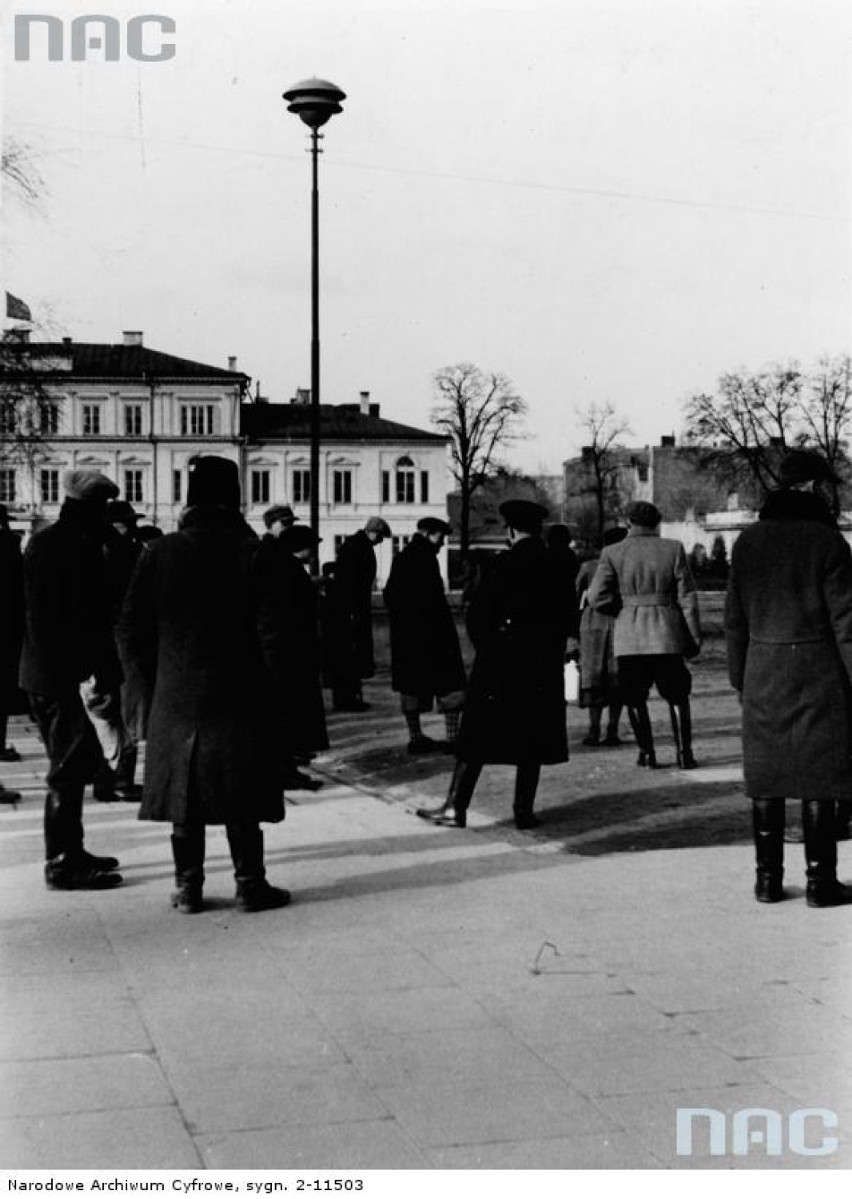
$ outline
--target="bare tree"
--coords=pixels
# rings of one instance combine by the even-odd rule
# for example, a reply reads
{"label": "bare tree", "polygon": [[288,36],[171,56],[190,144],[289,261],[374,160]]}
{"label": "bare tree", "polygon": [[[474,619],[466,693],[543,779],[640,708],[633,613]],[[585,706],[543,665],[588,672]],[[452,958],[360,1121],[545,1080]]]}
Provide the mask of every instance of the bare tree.
{"label": "bare tree", "polygon": [[34,164],[34,153],[31,147],[11,137],[5,137],[2,143],[2,152],[0,156],[0,178],[14,196],[28,207],[35,208],[46,189],[45,181]]}
{"label": "bare tree", "polygon": [[468,362],[440,369],[434,376],[436,402],[431,413],[432,424],[450,439],[452,471],[460,487],[460,551],[463,560],[469,554],[470,505],[472,496],[498,466],[497,452],[517,435],[519,421],[528,410],[525,401],[515,393],[510,379],[499,373],[487,373]]}
{"label": "bare tree", "polygon": [[721,376],[716,394],[701,393],[686,400],[687,440],[707,448],[703,464],[766,490],[778,485],[780,460],[788,449],[810,445],[824,455],[835,471],[843,471],[847,461],[846,450],[852,422],[852,360],[848,354],[833,358],[824,356],[812,371],[805,371],[795,362],[754,373],[743,370]]}
{"label": "bare tree", "polygon": [[583,447],[583,456],[591,471],[591,485],[594,497],[596,516],[597,542],[601,545],[608,512],[617,491],[618,477],[621,465],[618,453],[622,437],[631,432],[628,421],[619,415],[611,402],[601,403],[590,402],[585,408],[575,410],[587,437]]}

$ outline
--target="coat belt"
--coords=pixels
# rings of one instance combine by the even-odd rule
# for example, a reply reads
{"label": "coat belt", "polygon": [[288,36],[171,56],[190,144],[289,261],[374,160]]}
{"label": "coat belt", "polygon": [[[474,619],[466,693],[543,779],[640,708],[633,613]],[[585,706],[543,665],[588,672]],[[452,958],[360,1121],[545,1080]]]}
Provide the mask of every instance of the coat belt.
{"label": "coat belt", "polygon": [[643,595],[623,596],[621,605],[625,608],[646,607],[674,607],[674,602],[672,597],[666,594],[658,594],[656,595]]}

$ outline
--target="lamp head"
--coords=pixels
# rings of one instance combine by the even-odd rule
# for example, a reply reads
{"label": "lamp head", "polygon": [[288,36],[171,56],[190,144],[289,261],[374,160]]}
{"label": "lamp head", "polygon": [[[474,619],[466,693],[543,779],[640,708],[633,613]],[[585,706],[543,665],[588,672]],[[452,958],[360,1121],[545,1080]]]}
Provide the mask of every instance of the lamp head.
{"label": "lamp head", "polygon": [[322,79],[313,78],[298,83],[282,95],[288,103],[288,110],[296,114],[306,125],[315,130],[323,126],[333,115],[342,112],[341,101],[346,98],[345,93],[334,84]]}

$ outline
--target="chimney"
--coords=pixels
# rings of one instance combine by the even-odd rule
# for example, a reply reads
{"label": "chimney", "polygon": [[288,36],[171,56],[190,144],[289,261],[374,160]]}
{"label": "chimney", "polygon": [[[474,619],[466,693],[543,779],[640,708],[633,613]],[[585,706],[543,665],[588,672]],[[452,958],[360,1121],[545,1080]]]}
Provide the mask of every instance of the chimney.
{"label": "chimney", "polygon": [[359,392],[360,402],[360,414],[367,417],[370,413],[370,392],[367,390],[363,390]]}
{"label": "chimney", "polygon": [[378,418],[380,414],[380,404],[377,402],[369,404],[369,416]]}
{"label": "chimney", "polygon": [[662,435],[660,442],[660,448],[674,447],[676,443],[674,435]]}
{"label": "chimney", "polygon": [[237,356],[228,356],[228,370],[231,372],[237,372]]}
{"label": "chimney", "polygon": [[126,347],[142,347],[143,343],[143,331],[123,331],[123,345]]}
{"label": "chimney", "polygon": [[68,345],[72,344],[72,337],[68,336],[63,336],[62,341],[63,345]]}
{"label": "chimney", "polygon": [[310,404],[311,398],[310,388],[297,388],[295,395],[291,401],[292,404],[305,405]]}

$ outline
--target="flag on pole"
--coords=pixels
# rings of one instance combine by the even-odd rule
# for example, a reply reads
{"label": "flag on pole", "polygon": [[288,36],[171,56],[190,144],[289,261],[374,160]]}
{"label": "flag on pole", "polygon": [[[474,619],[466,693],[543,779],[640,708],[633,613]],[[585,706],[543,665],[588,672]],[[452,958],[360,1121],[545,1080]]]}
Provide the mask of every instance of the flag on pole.
{"label": "flag on pole", "polygon": [[22,300],[6,291],[6,314],[7,318],[24,321],[31,322],[32,318],[30,309]]}

